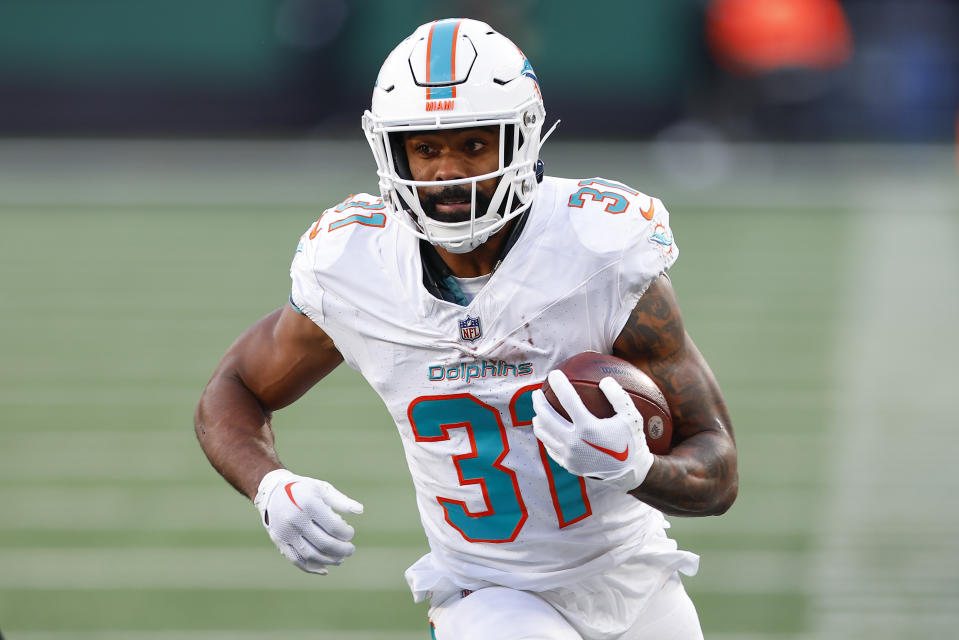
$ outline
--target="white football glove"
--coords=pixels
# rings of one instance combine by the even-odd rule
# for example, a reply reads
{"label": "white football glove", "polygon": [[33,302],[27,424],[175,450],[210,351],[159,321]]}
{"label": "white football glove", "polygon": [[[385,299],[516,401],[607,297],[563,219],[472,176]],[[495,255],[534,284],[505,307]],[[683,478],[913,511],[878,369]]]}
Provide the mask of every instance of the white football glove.
{"label": "white football glove", "polygon": [[364,506],[340,492],[327,482],[297,475],[285,469],[277,469],[266,474],[260,482],[254,503],[261,515],[261,521],[281,553],[302,570],[323,575],[328,574],[327,565],[339,565],[356,550],[351,542],[355,530],[333,511],[361,514]]}
{"label": "white football glove", "polygon": [[541,390],[534,391],[532,401],[535,414],[532,420],[533,432],[554,460],[573,474],[602,480],[628,492],[642,484],[655,459],[648,447],[643,429],[643,418],[622,386],[611,377],[603,378],[598,385],[616,411],[613,417],[602,419],[595,417],[586,407],[568,378],[558,369],[548,374],[549,385],[572,421],[567,420],[552,407]]}

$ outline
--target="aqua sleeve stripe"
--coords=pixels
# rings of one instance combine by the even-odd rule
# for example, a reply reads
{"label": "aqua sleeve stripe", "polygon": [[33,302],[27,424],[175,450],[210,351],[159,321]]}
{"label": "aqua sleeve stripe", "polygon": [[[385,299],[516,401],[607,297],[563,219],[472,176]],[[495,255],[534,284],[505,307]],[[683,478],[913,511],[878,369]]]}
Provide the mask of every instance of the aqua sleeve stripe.
{"label": "aqua sleeve stripe", "polygon": [[292,295],[290,295],[289,300],[289,302],[293,309],[297,312],[302,315],[306,315],[294,302],[292,298]]}

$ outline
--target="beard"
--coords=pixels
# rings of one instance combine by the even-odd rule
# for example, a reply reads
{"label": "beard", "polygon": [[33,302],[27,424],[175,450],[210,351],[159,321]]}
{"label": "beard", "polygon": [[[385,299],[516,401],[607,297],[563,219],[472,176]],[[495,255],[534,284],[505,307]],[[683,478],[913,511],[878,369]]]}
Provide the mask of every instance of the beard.
{"label": "beard", "polygon": [[[420,196],[420,200],[424,213],[433,220],[445,223],[469,222],[471,215],[470,211],[454,212],[443,212],[437,211],[437,204],[467,203],[471,202],[472,189],[464,185],[456,185],[443,188],[437,192],[427,193]],[[477,189],[475,210],[477,218],[485,215],[488,210],[491,200],[491,196]]]}

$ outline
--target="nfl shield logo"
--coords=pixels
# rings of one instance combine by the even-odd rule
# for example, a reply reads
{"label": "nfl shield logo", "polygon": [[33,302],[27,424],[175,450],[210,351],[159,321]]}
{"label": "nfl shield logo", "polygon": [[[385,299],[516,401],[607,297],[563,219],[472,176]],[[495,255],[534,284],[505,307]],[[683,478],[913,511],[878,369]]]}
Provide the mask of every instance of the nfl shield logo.
{"label": "nfl shield logo", "polygon": [[460,331],[463,339],[471,342],[477,340],[482,336],[482,332],[479,318],[472,318],[467,315],[466,319],[459,322]]}

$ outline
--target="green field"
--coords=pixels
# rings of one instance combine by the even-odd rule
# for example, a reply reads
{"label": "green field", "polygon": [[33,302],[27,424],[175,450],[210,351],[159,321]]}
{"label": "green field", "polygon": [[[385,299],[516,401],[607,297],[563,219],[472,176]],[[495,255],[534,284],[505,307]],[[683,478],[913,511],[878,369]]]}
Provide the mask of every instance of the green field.
{"label": "green field", "polygon": [[[382,405],[361,379],[344,366],[274,421],[280,458],[298,473],[322,477],[365,504],[366,514],[355,517],[357,554],[326,578],[301,573],[280,556],[260,526],[255,509],[210,469],[192,434],[192,409],[217,360],[239,331],[287,300],[289,263],[298,238],[321,210],[352,192],[374,189],[371,160],[358,136],[355,144],[311,142],[7,142],[0,149],[0,626],[7,640],[334,638],[344,640],[426,639],[425,607],[414,605],[401,574],[425,549],[398,436]],[[621,145],[551,145],[547,158],[555,175],[606,175],[661,196],[670,208],[681,257],[672,275],[691,333],[711,364],[729,401],[740,449],[741,491],[735,507],[722,518],[673,520],[672,536],[703,557],[699,576],[686,580],[709,639],[953,638],[959,623],[959,483],[954,472],[959,430],[953,407],[959,380],[959,195],[952,152],[949,148],[745,147],[728,150],[724,172],[693,185],[668,170],[670,150]]]}

